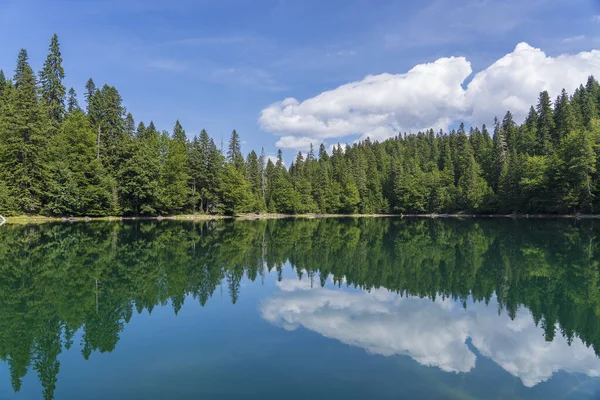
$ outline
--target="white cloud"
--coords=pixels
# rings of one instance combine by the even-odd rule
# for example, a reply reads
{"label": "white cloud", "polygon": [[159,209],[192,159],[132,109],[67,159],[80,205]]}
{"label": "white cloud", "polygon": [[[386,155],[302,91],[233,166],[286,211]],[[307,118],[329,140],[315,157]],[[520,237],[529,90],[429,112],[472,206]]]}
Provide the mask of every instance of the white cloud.
{"label": "white cloud", "polygon": [[475,367],[477,357],[466,344],[468,337],[481,355],[491,359],[512,375],[520,378],[524,386],[531,387],[551,378],[554,373],[560,371],[585,374],[591,376],[600,376],[600,362],[593,349],[585,346],[577,337],[570,346],[565,338],[559,335],[551,342],[546,342],[528,310],[520,309],[513,321],[505,314],[497,315],[497,302],[493,299],[488,307],[480,302],[471,306],[466,310],[451,300],[439,300],[433,301],[416,297],[401,297],[386,290],[374,290],[370,293],[364,292],[347,292],[318,287],[310,289],[306,281],[294,283],[290,280],[284,280],[277,285],[283,290],[261,303],[261,314],[266,320],[291,331],[301,326],[325,336],[353,346],[364,348],[369,352],[386,356],[397,355],[407,355],[423,365],[437,367],[448,372],[467,372]]}
{"label": "white cloud", "polygon": [[305,143],[308,139],[319,140],[349,136],[374,138],[380,140],[400,133],[429,129],[447,129],[452,122],[459,120],[474,124],[491,123],[496,115],[500,117],[509,109],[518,121],[524,119],[530,106],[536,103],[539,91],[547,90],[555,97],[563,87],[570,91],[584,82],[590,74],[600,75],[600,51],[583,52],[575,55],[547,56],[542,50],[534,48],[525,43],[519,43],[514,50],[474,76],[465,89],[463,85],[472,72],[471,63],[463,57],[442,58],[432,63],[417,65],[405,74],[390,74],[370,75],[359,81],[346,84],[301,102],[294,98],[288,98],[264,108],[260,114],[259,121],[262,128],[277,135],[287,137],[283,143],[293,143],[291,137],[302,138],[300,143]]}
{"label": "white cloud", "polygon": [[313,139],[309,137],[286,136],[282,136],[276,143],[276,147],[281,148],[288,149],[296,149],[305,151],[309,150],[311,143],[315,149],[320,145],[321,141]]}

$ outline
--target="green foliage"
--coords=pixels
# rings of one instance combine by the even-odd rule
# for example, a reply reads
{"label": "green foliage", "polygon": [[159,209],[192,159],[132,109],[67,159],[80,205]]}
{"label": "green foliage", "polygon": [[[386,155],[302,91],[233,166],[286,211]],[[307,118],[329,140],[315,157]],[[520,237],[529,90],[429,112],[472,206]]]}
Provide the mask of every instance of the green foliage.
{"label": "green foliage", "polygon": [[592,203],[594,196],[594,184],[592,177],[596,170],[595,163],[595,156],[591,134],[586,131],[578,130],[576,131],[571,131],[565,138],[561,144],[557,165],[556,180],[559,184],[558,189],[561,197],[557,200],[563,209],[580,208],[586,211],[592,211]]}
{"label": "green foliage", "polygon": [[44,131],[45,123],[44,114],[38,100],[35,75],[28,61],[28,56],[25,50],[20,51],[14,77],[14,85],[6,90],[6,102],[3,106],[0,118],[0,179],[6,183],[9,195],[13,199],[8,202],[16,206],[15,213],[38,213],[42,208],[46,194],[45,185],[47,174],[47,165],[44,159],[44,152],[46,148],[47,138]]}
{"label": "green foliage", "polygon": [[253,200],[250,186],[247,182],[243,174],[232,164],[226,164],[221,173],[220,193],[222,206],[221,205],[221,210],[224,214],[231,215],[251,211],[253,204]]}
{"label": "green foliage", "polygon": [[133,114],[128,114],[118,89],[107,84],[98,87],[90,77],[85,86],[86,113],[81,112],[74,89],[70,89],[65,103],[64,73],[58,39],[55,34],[37,83],[25,50],[20,51],[13,79],[8,81],[0,70],[0,207],[5,214],[96,215],[156,215],[190,213],[247,212],[310,213],[542,213],[593,212],[600,208],[600,129],[600,85],[592,75],[569,96],[564,89],[552,104],[549,92],[542,92],[521,126],[508,110],[501,121],[495,118],[492,137],[485,126],[466,129],[462,122],[457,130],[436,133],[432,130],[410,134],[405,133],[381,142],[366,139],[350,145],[336,144],[329,155],[322,143],[316,155],[312,144],[307,154],[299,153],[287,168],[280,149],[275,163],[253,150],[244,158],[239,134],[233,129],[225,155],[205,130],[189,141],[180,122],[176,121],[172,134],[160,133],[152,121],[135,125]]}
{"label": "green foliage", "polygon": [[188,155],[186,149],[186,144],[185,139],[177,138],[177,128],[173,135],[173,140],[168,141],[167,150],[160,174],[160,198],[161,210],[167,214],[174,214],[180,212],[185,209],[189,196]]}
{"label": "green foliage", "polygon": [[64,70],[62,66],[62,58],[58,41],[58,37],[54,33],[49,48],[49,53],[43,67],[39,74],[40,94],[41,99],[49,117],[52,127],[57,129],[60,122],[64,116],[65,112],[65,107],[64,102],[66,93],[66,89],[62,82],[65,76]]}
{"label": "green foliage", "polygon": [[114,207],[112,193],[114,189],[114,180],[110,178],[100,161],[96,156],[94,145],[96,136],[88,120],[81,110],[77,110],[66,118],[58,135],[53,137],[49,145],[49,151],[51,160],[48,186],[49,200],[45,207],[45,212],[54,215],[82,215],[97,216],[108,215],[114,211]]}

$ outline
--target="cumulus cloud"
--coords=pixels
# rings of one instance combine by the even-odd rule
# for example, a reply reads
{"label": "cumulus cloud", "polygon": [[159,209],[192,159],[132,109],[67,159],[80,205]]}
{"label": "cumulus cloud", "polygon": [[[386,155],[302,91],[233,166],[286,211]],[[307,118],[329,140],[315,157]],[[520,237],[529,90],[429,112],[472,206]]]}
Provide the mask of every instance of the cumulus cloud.
{"label": "cumulus cloud", "polygon": [[305,145],[308,140],[319,142],[326,139],[346,137],[384,139],[400,133],[429,129],[447,129],[450,124],[459,120],[478,125],[485,123],[490,124],[494,116],[501,116],[509,109],[518,121],[524,119],[531,104],[535,104],[540,91],[548,90],[553,97],[564,87],[570,91],[585,81],[590,74],[600,75],[600,51],[583,52],[575,55],[548,56],[541,50],[520,42],[513,51],[498,60],[484,70],[477,73],[465,88],[465,81],[473,72],[469,61],[462,57],[441,58],[431,63],[417,65],[406,73],[370,75],[359,81],[346,84],[303,101],[291,97],[270,105],[261,111],[259,121],[263,129],[283,137],[280,141],[280,147],[294,148],[298,144]]}
{"label": "cumulus cloud", "polygon": [[287,136],[282,136],[276,143],[277,148],[288,148],[302,150],[306,151],[309,150],[311,144],[316,148],[321,143],[309,137]]}
{"label": "cumulus cloud", "polygon": [[406,355],[423,365],[436,367],[448,372],[467,372],[475,367],[477,355],[466,345],[468,337],[480,354],[491,359],[512,375],[520,378],[524,386],[531,387],[552,377],[555,372],[562,371],[585,374],[589,376],[600,376],[600,362],[592,349],[587,347],[578,338],[569,346],[566,339],[558,335],[553,342],[546,342],[528,310],[520,310],[513,321],[506,314],[498,315],[495,299],[488,305],[477,303],[465,310],[453,301],[440,299],[433,301],[416,297],[401,297],[386,290],[374,290],[370,292],[348,292],[318,287],[311,288],[307,281],[284,280],[278,284],[281,291],[261,304],[261,315],[272,324],[291,330],[302,327],[350,345],[363,348],[372,353],[386,356]]}

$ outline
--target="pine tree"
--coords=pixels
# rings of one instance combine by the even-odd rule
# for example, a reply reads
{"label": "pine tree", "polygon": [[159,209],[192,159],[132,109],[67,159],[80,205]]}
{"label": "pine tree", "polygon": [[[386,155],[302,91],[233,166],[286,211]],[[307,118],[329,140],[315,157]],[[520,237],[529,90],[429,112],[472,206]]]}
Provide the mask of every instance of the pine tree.
{"label": "pine tree", "polygon": [[534,155],[538,147],[537,143],[538,137],[537,139],[538,116],[536,109],[531,105],[528,115],[525,120],[524,124],[521,127],[522,134],[521,134],[523,138],[522,147],[518,149],[520,152],[529,154],[530,155]]}
{"label": "pine tree", "polygon": [[161,166],[159,195],[158,202],[160,210],[167,214],[181,213],[187,204],[189,198],[188,187],[188,182],[190,178],[188,172],[188,154],[186,148],[186,136],[181,124],[177,120],[171,138],[167,140],[167,148],[164,162]]}
{"label": "pine tree", "polygon": [[233,130],[230,138],[229,143],[227,155],[228,157],[228,161],[233,164],[238,171],[243,171],[244,164],[244,160],[243,156],[241,152],[241,145],[239,136],[235,130]]}
{"label": "pine tree", "polygon": [[70,115],[74,113],[75,111],[79,111],[80,109],[77,99],[77,96],[75,90],[71,87],[68,92],[67,107],[67,113]]}
{"label": "pine tree", "polygon": [[136,131],[135,122],[132,114],[131,113],[127,113],[125,120],[125,130],[128,136],[130,137],[134,137],[136,133]]}
{"label": "pine tree", "polygon": [[128,138],[123,143],[123,152],[128,155],[124,160],[123,164],[117,171],[117,180],[119,184],[120,200],[120,208],[125,215],[157,215],[157,199],[160,193],[159,185],[161,168],[160,163],[159,142],[158,133],[154,132],[151,136],[139,138]]}
{"label": "pine tree", "polygon": [[44,120],[38,101],[35,76],[29,64],[26,50],[22,49],[19,54],[14,76],[14,86],[10,98],[10,107],[5,108],[6,113],[0,121],[0,141],[2,148],[0,152],[0,169],[3,181],[8,185],[8,189],[20,212],[27,213],[36,213],[40,211],[45,197],[46,167],[43,153],[46,148],[46,138],[43,133]]}
{"label": "pine tree", "polygon": [[505,130],[500,125],[496,118],[494,121],[494,133],[493,140],[494,154],[493,158],[494,162],[494,168],[491,187],[495,191],[497,191],[499,186],[501,172],[505,167],[506,161],[506,157],[508,149],[507,143],[505,135]]}
{"label": "pine tree", "polygon": [[236,168],[234,164],[227,163],[224,167],[221,173],[220,188],[221,201],[222,205],[221,210],[225,215],[235,215],[239,213],[251,211],[253,202],[249,185],[241,171]]}
{"label": "pine tree", "polygon": [[88,114],[89,113],[92,100],[94,96],[96,91],[96,87],[94,82],[92,78],[89,78],[85,86],[86,91],[84,96],[85,98],[86,106]]}
{"label": "pine tree", "polygon": [[266,204],[265,204],[262,192],[262,172],[260,166],[259,158],[255,151],[251,151],[247,157],[245,171],[246,169],[246,179],[250,186],[250,190],[252,194],[253,201],[252,210],[259,211],[266,209]]}
{"label": "pine tree", "polygon": [[51,40],[49,48],[49,53],[42,69],[39,74],[40,92],[40,96],[45,108],[47,109],[48,115],[52,123],[53,129],[58,129],[58,124],[64,116],[65,112],[65,107],[64,102],[66,93],[66,89],[62,82],[65,76],[62,64],[62,58],[58,41],[58,37],[55,33]]}
{"label": "pine tree", "polygon": [[187,139],[186,138],[186,134],[181,125],[179,121],[180,120],[177,120],[174,129],[172,139],[178,141],[181,143],[185,143]]}
{"label": "pine tree", "polygon": [[207,132],[203,129],[200,134],[199,138],[195,138],[191,145],[189,159],[190,182],[192,194],[196,199],[198,207],[192,207],[206,213],[216,212],[219,206],[219,191],[221,186],[221,182],[223,163],[223,156],[216,146],[212,138],[210,138]]}
{"label": "pine tree", "polygon": [[52,138],[49,145],[51,159],[49,176],[49,200],[45,207],[45,211],[50,214],[70,216],[77,215],[99,216],[110,215],[114,210],[113,198],[114,180],[110,178],[100,161],[96,158],[95,147],[94,147],[96,136],[86,117],[81,110],[75,110],[65,118],[60,132]]}
{"label": "pine tree", "polygon": [[557,148],[564,137],[565,138],[576,126],[575,116],[567,93],[565,89],[563,89],[560,96],[559,95],[555,103],[554,116],[553,114],[554,120],[553,145]]}
{"label": "pine tree", "polygon": [[551,154],[553,150],[552,141],[552,133],[554,130],[554,120],[550,97],[547,91],[544,91],[540,93],[538,104],[536,109],[538,117],[537,135],[538,143],[536,154],[545,155]]}
{"label": "pine tree", "polygon": [[490,190],[482,176],[480,167],[476,162],[473,154],[473,150],[464,131],[457,136],[457,168],[459,196],[459,206],[464,210],[475,211],[481,209],[485,204],[486,199],[489,195]]}
{"label": "pine tree", "polygon": [[4,73],[2,69],[0,69],[0,102],[2,102],[2,98],[4,89],[7,85],[7,82]]}
{"label": "pine tree", "polygon": [[560,211],[580,210],[588,212],[593,212],[592,205],[593,200],[594,184],[592,177],[596,170],[595,157],[592,138],[589,132],[580,130],[578,131],[571,131],[565,138],[561,145],[559,153],[559,161],[556,179],[560,195],[559,201],[562,207]]}
{"label": "pine tree", "polygon": [[[119,146],[125,135],[125,123],[124,125],[125,108],[122,104],[122,99],[117,89],[111,86],[105,85],[99,90],[95,90],[88,108],[88,115],[91,123],[97,133],[97,138],[96,149],[98,158],[102,157],[103,161],[117,170],[119,162],[118,155]],[[148,136],[152,135],[155,130],[151,121],[152,130],[148,132]]]}

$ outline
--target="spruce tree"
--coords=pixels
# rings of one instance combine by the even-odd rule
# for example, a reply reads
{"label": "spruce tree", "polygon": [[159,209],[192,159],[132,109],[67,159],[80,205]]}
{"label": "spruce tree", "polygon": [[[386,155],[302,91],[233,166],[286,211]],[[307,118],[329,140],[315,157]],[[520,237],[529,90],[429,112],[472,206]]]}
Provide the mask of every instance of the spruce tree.
{"label": "spruce tree", "polygon": [[179,121],[180,120],[177,120],[173,131],[172,139],[177,141],[181,143],[185,143],[187,139],[185,131],[182,127]]}
{"label": "spruce tree", "polygon": [[236,131],[237,130],[233,130],[229,142],[228,149],[227,153],[228,161],[233,164],[235,168],[239,171],[243,171],[244,164],[244,160],[243,156],[241,152],[241,145],[240,138]]}
{"label": "spruce tree", "polygon": [[0,103],[2,100],[3,91],[7,84],[6,79],[4,73],[2,69],[0,69]]}
{"label": "spruce tree", "polygon": [[546,155],[551,154],[553,150],[552,141],[552,133],[554,130],[554,123],[553,112],[550,97],[547,91],[540,92],[540,95],[536,110],[538,115],[537,136],[538,142],[536,154]]}
{"label": "spruce tree", "polygon": [[86,104],[86,108],[89,115],[92,100],[96,91],[96,87],[94,82],[92,78],[89,78],[85,86],[86,91],[84,96]]}
{"label": "spruce tree", "polygon": [[128,136],[131,137],[135,136],[136,131],[135,122],[132,114],[128,112],[125,118],[125,130]]}
{"label": "spruce tree", "polygon": [[114,211],[113,192],[115,183],[96,156],[95,145],[96,135],[88,120],[81,110],[75,110],[65,118],[60,131],[49,143],[51,162],[49,166],[49,202],[44,206],[47,213],[55,215],[71,216],[75,215],[100,216],[109,215]]}
{"label": "spruce tree", "polygon": [[255,151],[251,151],[247,157],[246,166],[246,178],[251,190],[253,201],[252,209],[255,211],[263,211],[266,207],[262,192],[262,172],[260,167],[259,158]]}
{"label": "spruce tree", "polygon": [[538,147],[537,141],[538,115],[535,107],[531,106],[528,114],[523,125],[521,127],[521,134],[523,138],[522,147],[518,151],[531,155],[535,154]]}
{"label": "spruce tree", "polygon": [[47,139],[44,133],[44,119],[38,101],[35,76],[29,64],[26,50],[22,49],[19,54],[14,76],[14,89],[10,97],[10,107],[4,107],[5,114],[0,121],[0,142],[2,146],[0,153],[0,170],[7,185],[8,189],[20,212],[29,213],[36,213],[41,210],[45,196],[45,186],[47,169],[44,160]]}
{"label": "spruce tree", "polygon": [[71,87],[68,92],[67,107],[67,112],[69,115],[74,113],[76,111],[80,110],[75,90]]}
{"label": "spruce tree", "polygon": [[160,178],[159,198],[158,200],[160,210],[166,214],[174,214],[183,212],[189,198],[188,185],[189,178],[188,167],[188,154],[186,150],[186,136],[181,124],[177,121],[174,128],[172,136],[168,141],[164,163],[162,163]]}
{"label": "spruce tree", "polygon": [[555,103],[554,114],[554,120],[553,143],[555,147],[558,147],[563,138],[565,138],[576,126],[576,121],[572,106],[571,107],[569,96],[564,88]]}
{"label": "spruce tree", "polygon": [[57,35],[55,33],[51,40],[49,48],[49,53],[42,69],[39,74],[40,92],[41,99],[51,121],[54,129],[58,129],[58,124],[64,116],[65,112],[65,108],[64,101],[65,101],[66,89],[62,82],[65,76],[62,64],[62,57],[60,52],[60,48]]}

